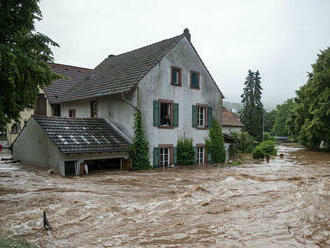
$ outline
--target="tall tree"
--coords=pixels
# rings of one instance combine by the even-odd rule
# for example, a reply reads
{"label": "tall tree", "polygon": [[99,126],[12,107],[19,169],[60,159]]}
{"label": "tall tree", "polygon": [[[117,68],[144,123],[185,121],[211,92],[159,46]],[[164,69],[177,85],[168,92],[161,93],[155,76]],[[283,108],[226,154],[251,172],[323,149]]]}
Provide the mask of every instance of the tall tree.
{"label": "tall tree", "polygon": [[47,63],[53,61],[53,55],[50,46],[59,46],[44,34],[36,32],[34,27],[35,21],[39,21],[42,17],[40,9],[38,5],[39,0],[26,0],[22,1],[14,0],[1,0],[0,3],[0,95],[0,129],[3,129],[7,123],[13,119],[18,120],[20,111],[33,107],[39,88],[49,84],[54,80],[59,78],[59,76],[51,72]]}
{"label": "tall tree", "polygon": [[275,120],[276,110],[271,110],[273,111],[269,111],[265,112],[264,127],[264,131],[267,132],[272,132],[272,131],[274,124]]}
{"label": "tall tree", "polygon": [[274,125],[272,130],[275,135],[280,136],[287,136],[289,135],[288,122],[290,111],[294,109],[295,105],[293,99],[289,99],[280,105],[277,105],[276,109],[276,113],[275,118]]}
{"label": "tall tree", "polygon": [[313,71],[309,74],[307,83],[300,88],[297,92],[297,96],[295,99],[296,105],[290,116],[289,125],[289,133],[303,145],[311,149],[319,149],[321,145],[325,150],[330,150],[330,47],[320,52],[316,61],[312,66]]}
{"label": "tall tree", "polygon": [[241,112],[240,117],[244,125],[244,127],[247,132],[258,140],[262,140],[263,122],[264,109],[261,100],[262,90],[261,83],[261,79],[259,71],[253,72],[249,69],[248,74],[245,82],[245,86],[243,90],[243,94],[241,95],[242,99],[243,109]]}

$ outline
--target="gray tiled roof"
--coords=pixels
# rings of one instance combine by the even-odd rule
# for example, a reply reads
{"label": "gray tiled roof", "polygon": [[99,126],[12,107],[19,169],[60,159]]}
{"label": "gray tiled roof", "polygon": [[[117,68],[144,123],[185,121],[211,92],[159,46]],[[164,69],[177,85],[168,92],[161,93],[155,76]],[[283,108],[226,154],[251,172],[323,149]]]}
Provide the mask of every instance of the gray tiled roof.
{"label": "gray tiled roof", "polygon": [[80,67],[65,65],[61,64],[49,63],[52,72],[65,76],[67,78],[57,80],[51,83],[51,85],[44,88],[44,89],[46,96],[51,104],[59,102],[58,101],[59,97],[63,95],[66,92],[74,85],[81,80],[87,76],[91,70],[91,69],[84,68]]}
{"label": "gray tiled roof", "polygon": [[63,102],[114,94],[124,92],[133,89],[140,80],[185,36],[186,35],[182,34],[181,35],[155,43],[138,49],[115,56],[113,55],[107,58],[92,71],[91,71],[89,76],[83,79],[76,84],[59,99],[59,101]]}
{"label": "gray tiled roof", "polygon": [[99,118],[75,118],[53,117],[33,116],[34,120],[36,120],[41,127],[62,153],[68,154],[77,153],[88,153],[111,152],[117,152],[128,151],[129,147],[129,141],[118,131],[110,124],[103,119]]}

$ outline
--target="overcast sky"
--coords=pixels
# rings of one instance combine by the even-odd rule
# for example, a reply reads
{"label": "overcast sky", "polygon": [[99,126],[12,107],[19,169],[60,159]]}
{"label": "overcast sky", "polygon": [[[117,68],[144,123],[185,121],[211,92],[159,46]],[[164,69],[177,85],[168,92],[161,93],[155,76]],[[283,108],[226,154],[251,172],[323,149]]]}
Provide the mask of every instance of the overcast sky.
{"label": "overcast sky", "polygon": [[59,44],[60,48],[54,49],[55,62],[65,64],[93,68],[110,54],[118,54],[168,38],[181,34],[185,27],[189,28],[192,38],[192,42],[228,101],[239,101],[243,85],[248,69],[260,71],[262,77],[263,97],[265,105],[273,105],[295,95],[295,90],[306,82],[306,73],[311,70],[310,64],[315,61],[320,50],[326,49],[330,44],[330,0],[227,0],[181,1],[134,0],[42,0],[40,4],[44,19],[36,25],[36,30],[47,35]]}

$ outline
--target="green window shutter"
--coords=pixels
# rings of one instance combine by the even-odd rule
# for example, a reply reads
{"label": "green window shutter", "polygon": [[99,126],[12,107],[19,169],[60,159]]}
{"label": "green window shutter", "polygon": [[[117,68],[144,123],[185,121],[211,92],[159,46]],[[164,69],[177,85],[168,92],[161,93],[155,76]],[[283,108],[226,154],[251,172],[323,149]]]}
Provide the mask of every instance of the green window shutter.
{"label": "green window shutter", "polygon": [[179,117],[179,104],[175,103],[173,105],[173,125],[174,127],[178,127]]}
{"label": "green window shutter", "polygon": [[194,164],[197,164],[197,148],[195,145],[194,150]]}
{"label": "green window shutter", "polygon": [[155,147],[153,151],[153,167],[156,168],[159,166],[159,148],[157,148]]}
{"label": "green window shutter", "polygon": [[177,147],[174,147],[173,150],[173,164],[176,165],[177,165]]}
{"label": "green window shutter", "polygon": [[207,112],[208,110],[208,116],[207,114],[208,122],[208,127],[212,127],[212,107],[208,107]]}
{"label": "green window shutter", "polygon": [[159,117],[159,102],[157,101],[153,101],[153,124],[155,127],[159,126],[160,122]]}
{"label": "green window shutter", "polygon": [[197,113],[198,115],[197,111],[197,107],[196,105],[192,105],[192,127],[196,128],[197,126],[197,120],[198,122],[197,117]]}

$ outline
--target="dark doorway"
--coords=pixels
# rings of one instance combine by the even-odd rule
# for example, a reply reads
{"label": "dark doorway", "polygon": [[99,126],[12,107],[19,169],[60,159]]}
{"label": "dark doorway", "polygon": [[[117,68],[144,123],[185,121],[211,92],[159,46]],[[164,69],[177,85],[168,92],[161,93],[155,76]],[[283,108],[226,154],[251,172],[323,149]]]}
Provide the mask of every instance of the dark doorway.
{"label": "dark doorway", "polygon": [[76,161],[66,161],[64,162],[65,168],[65,176],[66,176],[70,177],[75,176],[76,172],[75,174],[75,167]]}
{"label": "dark doorway", "polygon": [[90,160],[85,160],[85,162],[88,166],[88,172],[90,173],[97,172],[101,172],[107,170],[120,170],[120,158],[115,158],[113,159],[108,159]]}

